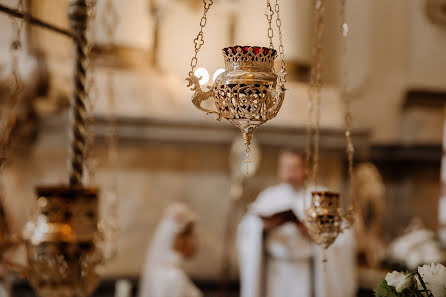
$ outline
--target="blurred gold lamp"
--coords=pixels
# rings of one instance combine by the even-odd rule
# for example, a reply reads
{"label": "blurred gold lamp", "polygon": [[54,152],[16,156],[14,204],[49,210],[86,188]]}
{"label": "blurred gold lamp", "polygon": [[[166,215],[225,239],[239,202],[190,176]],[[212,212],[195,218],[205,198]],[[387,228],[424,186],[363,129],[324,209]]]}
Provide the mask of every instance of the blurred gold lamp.
{"label": "blurred gold lamp", "polygon": [[[354,221],[356,210],[356,206],[353,197],[346,213],[343,209],[339,193],[327,191],[313,191],[311,194],[311,205],[306,211],[306,217],[305,222],[310,238],[317,244],[325,249],[329,248],[335,241],[338,236],[346,229],[351,227]],[[322,44],[322,39],[325,26],[325,4],[327,0],[315,0],[314,5],[314,13],[315,25],[313,35],[313,62],[310,80],[309,97],[309,117],[307,127],[307,138],[306,153],[308,166],[312,156],[312,176],[311,181],[314,185],[318,185],[320,112],[322,80],[321,76]],[[352,116],[350,110],[350,102],[346,90],[346,38],[349,29],[345,17],[345,0],[341,0],[341,16],[342,22],[340,26],[344,43],[344,53],[343,60],[344,72],[342,92],[343,101],[345,106],[346,142],[346,150],[348,165],[348,171],[350,182],[352,179],[354,147],[352,141],[351,134]],[[313,153],[311,150],[311,140],[313,140]],[[313,132],[313,120],[315,126]]]}
{"label": "blurred gold lamp", "polygon": [[340,200],[340,196],[339,193],[331,192],[312,192],[311,206],[306,211],[306,227],[307,225],[309,235],[314,242],[323,248],[326,249],[335,241],[337,237],[342,231],[342,226],[343,218],[339,204]]}
{"label": "blurred gold lamp", "polygon": [[[22,241],[25,245],[27,265],[19,265],[5,259],[5,263],[9,268],[17,270],[27,277],[31,285],[40,297],[86,297],[90,295],[99,282],[98,268],[107,261],[101,245],[104,241],[104,230],[99,231],[98,216],[98,192],[96,188],[82,186],[86,140],[86,101],[87,95],[86,86],[87,58],[88,52],[86,32],[87,28],[88,16],[93,14],[89,9],[95,7],[90,5],[92,1],[87,4],[87,0],[70,0],[68,11],[68,15],[72,31],[67,33],[74,40],[74,61],[73,90],[71,96],[71,110],[72,116],[70,153],[69,160],[69,185],[55,186],[41,186],[36,188],[37,200],[35,214],[26,225],[23,234]],[[1,207],[0,214],[0,253],[11,247],[17,247],[18,244],[9,233],[5,213]],[[14,79],[16,86],[14,96],[18,95],[20,82],[17,69],[16,59],[11,59]],[[12,49],[20,48],[20,30],[16,30],[17,38]],[[19,11],[23,9],[23,0],[19,0]],[[114,30],[109,23],[108,31]],[[108,7],[114,5],[109,0]]]}
{"label": "blurred gold lamp", "polygon": [[23,236],[25,241],[28,261],[26,276],[39,296],[54,297],[88,296],[96,286],[99,280],[98,274],[96,270],[97,266],[102,263],[102,256],[98,246],[99,233],[97,228],[98,224],[98,193],[96,189],[75,188],[62,186],[58,187],[37,187],[37,212],[34,218],[26,225]]}
{"label": "blurred gold lamp", "polygon": [[26,248],[27,264],[23,272],[38,295],[42,297],[85,297],[91,294],[100,279],[96,268],[105,261],[100,248],[101,234],[98,230],[98,190],[94,188],[87,188],[82,185],[85,146],[86,142],[86,84],[87,46],[86,32],[88,17],[88,8],[86,0],[70,0],[68,13],[74,41],[75,63],[73,81],[73,90],[71,96],[72,130],[69,161],[69,185],[57,186],[43,186],[37,187],[37,208],[34,216],[26,225],[23,235],[23,239]]}

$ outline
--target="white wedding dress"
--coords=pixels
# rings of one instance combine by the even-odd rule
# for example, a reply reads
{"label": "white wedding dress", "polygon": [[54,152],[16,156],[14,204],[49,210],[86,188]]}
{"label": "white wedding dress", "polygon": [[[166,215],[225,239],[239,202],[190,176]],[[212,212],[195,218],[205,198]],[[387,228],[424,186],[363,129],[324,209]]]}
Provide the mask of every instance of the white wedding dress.
{"label": "white wedding dress", "polygon": [[179,232],[189,223],[194,222],[194,216],[183,204],[174,204],[169,207],[165,216],[159,225],[152,240],[141,279],[141,287],[139,291],[139,297],[202,297],[202,293],[192,282],[186,274],[182,267],[183,259],[181,255],[173,249],[174,242]]}

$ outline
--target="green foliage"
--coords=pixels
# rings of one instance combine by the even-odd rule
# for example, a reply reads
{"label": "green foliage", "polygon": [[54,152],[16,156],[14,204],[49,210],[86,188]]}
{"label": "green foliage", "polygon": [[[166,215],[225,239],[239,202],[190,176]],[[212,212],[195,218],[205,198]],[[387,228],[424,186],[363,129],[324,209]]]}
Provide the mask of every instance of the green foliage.
{"label": "green foliage", "polygon": [[388,285],[385,279],[383,279],[377,286],[374,291],[376,297],[411,297],[422,296],[416,287],[416,283],[414,282],[412,283],[410,287],[404,290],[400,293],[396,291],[395,287],[391,286]]}
{"label": "green foliage", "polygon": [[374,291],[376,297],[401,297],[402,293],[401,294],[397,292],[395,288],[393,286],[389,286],[384,278],[382,280],[377,286]]}

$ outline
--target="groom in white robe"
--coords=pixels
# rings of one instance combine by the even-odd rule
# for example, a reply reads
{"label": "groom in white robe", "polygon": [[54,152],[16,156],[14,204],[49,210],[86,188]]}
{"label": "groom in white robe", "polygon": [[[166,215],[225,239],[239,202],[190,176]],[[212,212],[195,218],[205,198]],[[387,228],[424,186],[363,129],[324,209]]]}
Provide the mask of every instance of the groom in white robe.
{"label": "groom in white robe", "polygon": [[240,297],[353,297],[356,292],[355,259],[352,232],[347,232],[339,237],[334,244],[325,254],[329,262],[322,264],[323,254],[321,249],[312,244],[307,235],[303,224],[305,207],[309,205],[309,194],[312,189],[308,189],[306,194],[304,185],[307,173],[304,163],[303,155],[292,151],[287,151],[280,155],[278,172],[281,183],[263,191],[251,206],[240,224],[238,231],[238,244],[240,267],[241,291]]}

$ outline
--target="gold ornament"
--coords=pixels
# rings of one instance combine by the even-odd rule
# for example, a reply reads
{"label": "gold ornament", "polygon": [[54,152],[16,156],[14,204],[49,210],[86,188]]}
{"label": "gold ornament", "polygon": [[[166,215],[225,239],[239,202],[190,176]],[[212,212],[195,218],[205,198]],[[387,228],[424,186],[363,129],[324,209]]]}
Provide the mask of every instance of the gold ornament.
{"label": "gold ornament", "polygon": [[[217,120],[224,118],[228,120],[241,130],[248,152],[252,137],[256,128],[276,116],[282,105],[285,93],[285,68],[281,29],[280,8],[277,0],[275,6],[276,18],[276,24],[279,34],[279,52],[281,60],[281,70],[277,75],[274,71],[274,61],[278,54],[272,43],[273,31],[271,27],[271,21],[274,13],[269,0],[267,0],[267,11],[266,16],[269,24],[268,35],[270,42],[270,48],[255,46],[236,46],[224,48],[223,53],[225,64],[225,71],[217,77],[213,86],[207,91],[202,90],[199,83],[199,78],[193,73],[198,62],[197,55],[204,42],[203,30],[207,22],[207,13],[213,2],[212,0],[203,0],[204,12],[200,22],[201,29],[194,41],[195,49],[195,54],[191,61],[191,70],[186,79],[190,88],[194,93],[192,97],[193,104],[199,109],[208,114],[213,113],[217,115]],[[212,98],[217,109],[211,110],[202,107],[202,102]]]}
{"label": "gold ornament", "polygon": [[[261,125],[276,116],[282,105],[285,93],[284,84],[284,73],[277,75],[274,71],[274,61],[277,56],[277,51],[270,48],[247,46],[235,46],[222,49],[225,62],[225,72],[221,73],[216,79],[213,87],[208,92],[203,92],[200,87],[198,78],[191,73],[188,79],[190,85],[195,92],[191,100],[197,108],[208,113],[216,113],[219,119],[222,117],[228,120],[241,130],[246,144],[250,144],[254,130]],[[213,98],[216,107],[216,111],[208,110],[201,106],[202,101]]]}
{"label": "gold ornament", "polygon": [[26,225],[23,236],[26,245],[27,259],[26,275],[38,295],[43,297],[60,297],[89,296],[98,283],[99,277],[96,270],[98,265],[102,263],[102,258],[98,243],[99,238],[98,225],[98,193],[96,189],[87,189],[80,187],[38,187],[37,192],[37,212],[34,218]]}
{"label": "gold ornament", "polygon": [[313,241],[324,249],[326,249],[335,241],[337,237],[342,231],[343,216],[340,207],[340,197],[339,193],[331,192],[312,192],[311,206],[306,211],[306,225],[310,236]]}
{"label": "gold ornament", "polygon": [[[8,268],[19,272],[26,277],[39,296],[50,297],[86,297],[90,295],[99,282],[98,268],[106,262],[108,253],[104,252],[107,239],[112,237],[111,244],[115,243],[117,229],[110,230],[108,222],[98,223],[98,190],[94,188],[86,188],[82,186],[86,137],[86,105],[87,101],[86,80],[89,48],[86,33],[89,15],[93,14],[96,0],[70,0],[68,14],[75,44],[75,66],[71,110],[73,115],[71,153],[69,160],[70,178],[68,186],[37,187],[37,205],[35,216],[26,224],[21,240],[14,240],[14,236],[10,235],[4,211],[0,203],[0,255],[8,248],[17,247],[20,242],[25,244],[27,264],[23,265],[4,259],[4,263]],[[17,57],[12,62],[14,84],[13,107],[16,103],[21,86],[17,66]],[[116,136],[113,116],[112,118],[113,134],[110,138],[111,155],[116,154]],[[16,40],[12,43],[11,52],[20,48],[20,26],[16,26]],[[116,23],[115,17],[105,28],[109,37],[114,32]],[[107,0],[106,12],[113,18],[113,0]],[[9,137],[0,136],[0,150],[8,143]],[[19,0],[19,11],[23,9],[23,0]],[[0,168],[4,158],[0,155]],[[3,133],[3,121],[0,126]],[[116,200],[113,205],[116,209]]]}
{"label": "gold ornament", "polygon": [[[305,222],[311,239],[317,244],[326,250],[334,242],[340,233],[352,226],[356,212],[356,204],[351,192],[351,203],[346,213],[342,208],[341,198],[339,193],[329,192],[312,192],[311,197],[311,204],[310,208],[306,210],[306,217]],[[307,128],[306,162],[308,166],[312,160],[312,176],[311,181],[314,185],[318,184],[319,157],[320,115],[321,90],[322,86],[321,71],[321,63],[323,55],[322,38],[325,25],[325,0],[316,0],[314,3],[315,25],[315,31],[313,35],[313,63],[310,81],[308,112],[309,116]],[[343,38],[343,63],[342,96],[345,110],[346,140],[346,150],[348,165],[348,175],[351,183],[353,176],[353,164],[354,148],[351,135],[352,117],[350,109],[350,99],[347,94],[346,89],[347,76],[346,59],[347,50],[346,41],[349,29],[346,21],[345,10],[345,0],[341,0],[341,15],[342,23],[340,27]],[[311,140],[313,140],[313,153],[311,156]],[[313,132],[313,120],[316,124]]]}
{"label": "gold ornament", "polygon": [[27,257],[27,266],[21,269],[38,295],[44,297],[86,297],[90,295],[99,282],[99,275],[97,270],[106,260],[103,255],[102,244],[103,235],[98,229],[98,191],[93,188],[86,188],[82,186],[86,137],[86,105],[87,101],[86,82],[86,73],[88,46],[86,31],[88,20],[88,10],[94,6],[91,2],[87,5],[86,0],[71,0],[68,13],[75,38],[75,68],[71,110],[73,114],[71,152],[69,160],[70,181],[68,186],[61,186],[41,187],[37,188],[37,205],[36,214],[27,224],[23,233],[23,240],[25,244]]}

